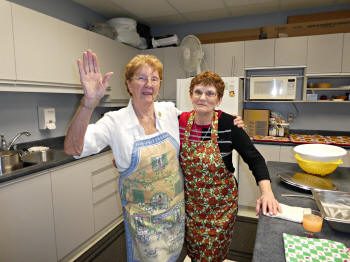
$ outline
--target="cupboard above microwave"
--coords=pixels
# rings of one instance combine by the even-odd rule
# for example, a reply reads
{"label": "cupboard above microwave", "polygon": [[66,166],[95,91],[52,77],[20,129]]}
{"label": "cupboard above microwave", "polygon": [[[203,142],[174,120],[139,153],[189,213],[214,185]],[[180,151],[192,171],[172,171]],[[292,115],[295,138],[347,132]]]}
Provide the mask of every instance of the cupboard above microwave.
{"label": "cupboard above microwave", "polygon": [[293,76],[280,76],[270,77],[272,76],[264,77],[250,77],[250,82],[249,99],[252,100],[295,100],[297,93],[297,77]]}

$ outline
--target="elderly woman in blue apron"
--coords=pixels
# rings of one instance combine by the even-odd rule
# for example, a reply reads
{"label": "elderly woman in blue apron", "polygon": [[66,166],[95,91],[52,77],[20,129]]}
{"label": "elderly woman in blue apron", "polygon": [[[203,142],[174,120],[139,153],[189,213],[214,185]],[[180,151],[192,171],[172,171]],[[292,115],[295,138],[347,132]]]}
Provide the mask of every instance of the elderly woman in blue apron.
{"label": "elderly woman in blue apron", "polygon": [[233,174],[235,169],[232,164],[232,150],[235,149],[249,166],[261,190],[261,196],[257,201],[256,211],[259,212],[276,214],[279,209],[279,205],[271,189],[269,174],[263,157],[255,148],[247,134],[241,129],[234,126],[232,116],[215,108],[220,102],[223,96],[225,85],[220,76],[212,72],[203,72],[192,79],[189,91],[194,110],[182,113],[179,118],[181,147],[180,152],[180,161],[185,179],[186,230],[186,241],[188,254],[193,261],[223,261],[226,257],[232,237],[235,219],[238,209],[238,189],[237,182]]}
{"label": "elderly woman in blue apron", "polygon": [[84,91],[84,95],[67,132],[65,143],[65,153],[82,157],[97,153],[107,146],[111,147],[115,160],[116,165],[120,173],[119,190],[122,202],[127,244],[127,253],[128,261],[176,261],[183,248],[185,215],[184,204],[183,178],[178,158],[179,148],[179,139],[178,112],[173,103],[165,102],[153,102],[158,94],[162,78],[163,68],[161,63],[156,57],[148,55],[139,55],[133,58],[126,66],[125,79],[126,86],[131,98],[127,107],[119,110],[107,113],[98,121],[94,124],[89,124],[92,113],[105,93],[112,71],[102,76],[94,53],[88,51],[83,53],[83,60],[78,60],[80,78]]}

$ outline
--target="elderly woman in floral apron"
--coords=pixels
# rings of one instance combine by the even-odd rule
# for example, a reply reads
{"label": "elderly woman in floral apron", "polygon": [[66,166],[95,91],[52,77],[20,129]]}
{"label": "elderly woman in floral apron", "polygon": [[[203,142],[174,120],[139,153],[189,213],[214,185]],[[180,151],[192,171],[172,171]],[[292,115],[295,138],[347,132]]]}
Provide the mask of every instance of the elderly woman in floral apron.
{"label": "elderly woman in floral apron", "polygon": [[189,91],[194,110],[182,113],[179,118],[181,147],[180,152],[180,162],[185,178],[186,235],[187,251],[193,261],[223,261],[226,257],[232,236],[235,219],[238,208],[238,191],[237,182],[233,174],[235,169],[232,164],[232,150],[235,149],[249,166],[261,190],[261,196],[257,201],[256,211],[259,212],[276,214],[279,207],[271,189],[269,174],[263,157],[256,149],[247,135],[243,130],[234,126],[232,116],[215,108],[220,102],[223,96],[225,86],[223,80],[216,74],[212,72],[203,72],[192,79]]}
{"label": "elderly woman in floral apron", "polygon": [[127,90],[131,96],[128,106],[118,111],[111,111],[94,124],[89,124],[92,113],[105,93],[112,71],[102,76],[94,53],[88,51],[83,53],[83,60],[78,60],[81,81],[84,91],[84,95],[67,132],[65,143],[65,153],[81,157],[97,153],[107,146],[111,147],[115,160],[116,165],[120,173],[119,190],[121,197],[126,233],[128,261],[176,261],[183,247],[185,215],[184,204],[183,178],[178,158],[179,148],[179,139],[178,112],[173,103],[165,102],[153,102],[158,94],[162,77],[163,66],[156,57],[148,55],[140,55],[133,58],[126,67],[125,79]]}

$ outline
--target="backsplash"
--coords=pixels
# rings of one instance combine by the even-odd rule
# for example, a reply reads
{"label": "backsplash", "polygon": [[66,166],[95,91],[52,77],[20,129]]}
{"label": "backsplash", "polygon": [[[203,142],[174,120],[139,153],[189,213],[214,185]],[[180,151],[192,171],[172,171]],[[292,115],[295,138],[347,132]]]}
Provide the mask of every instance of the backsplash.
{"label": "backsplash", "polygon": [[290,124],[290,129],[317,130],[340,131],[350,131],[350,113],[349,109],[350,103],[346,102],[342,103],[341,102],[337,103],[329,102],[331,103],[300,103],[284,102],[280,103],[262,102],[260,103],[252,103],[246,104],[246,108],[253,109],[267,109],[281,113],[287,120],[289,112],[293,114],[293,120]]}
{"label": "backsplash", "polygon": [[[1,123],[0,130],[0,134],[4,134],[7,142],[19,132],[24,131],[29,131],[32,136],[20,138],[19,143],[44,139],[48,138],[64,136],[69,123],[74,114],[77,107],[80,102],[81,95],[71,94],[30,93],[4,92],[0,92],[0,119]],[[39,130],[38,125],[38,115],[37,108],[38,106],[55,108],[56,116],[56,130]],[[92,122],[97,121],[103,113],[113,110],[115,108],[97,108],[92,117]]]}

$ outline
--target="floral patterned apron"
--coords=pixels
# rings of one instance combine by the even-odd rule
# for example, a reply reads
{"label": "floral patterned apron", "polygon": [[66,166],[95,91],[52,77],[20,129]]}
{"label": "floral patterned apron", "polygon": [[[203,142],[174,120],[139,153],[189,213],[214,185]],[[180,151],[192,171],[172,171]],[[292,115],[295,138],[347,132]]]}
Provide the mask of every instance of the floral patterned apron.
{"label": "floral patterned apron", "polygon": [[184,240],[184,229],[185,217],[183,183],[183,178],[179,163],[178,156],[179,146],[175,139],[171,137],[168,133],[160,133],[153,137],[135,142],[132,153],[132,158],[130,167],[120,174],[119,186],[119,190],[122,202],[124,220],[126,232],[127,250],[128,262],[145,261],[159,262],[176,261],[181,251]]}
{"label": "floral patterned apron", "polygon": [[223,261],[227,254],[231,241],[235,219],[238,209],[237,207],[238,195],[237,183],[232,173],[228,171],[221,157],[218,142],[218,113],[214,112],[211,128],[211,139],[204,141],[191,141],[189,139],[194,119],[194,112],[192,112],[188,120],[185,130],[184,138],[180,154],[180,161],[185,178],[185,195],[186,217],[186,240],[188,255],[195,261]]}

